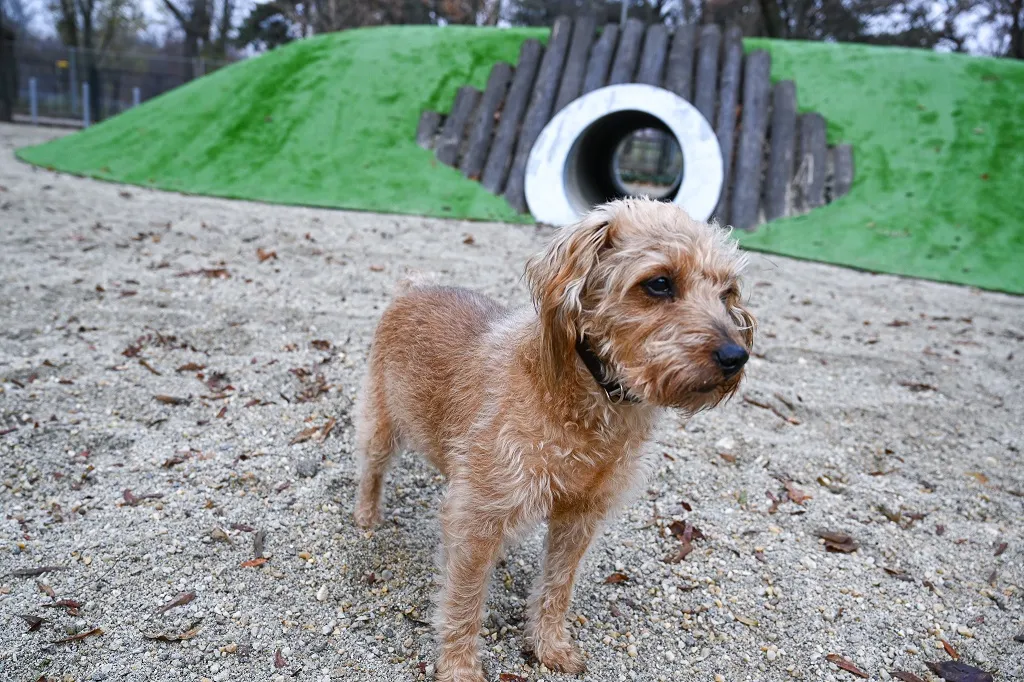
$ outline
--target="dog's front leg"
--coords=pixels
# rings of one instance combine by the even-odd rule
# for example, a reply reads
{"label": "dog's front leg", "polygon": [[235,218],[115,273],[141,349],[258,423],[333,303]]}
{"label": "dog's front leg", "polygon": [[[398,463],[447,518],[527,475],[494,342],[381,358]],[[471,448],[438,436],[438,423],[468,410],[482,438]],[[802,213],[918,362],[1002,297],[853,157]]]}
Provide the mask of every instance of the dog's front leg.
{"label": "dog's front leg", "polygon": [[536,582],[530,598],[528,622],[528,638],[538,659],[550,669],[571,673],[583,672],[586,667],[582,654],[572,641],[566,629],[565,615],[569,607],[577,568],[593,538],[606,510],[601,506],[589,506],[585,508],[554,508],[549,521],[546,552],[542,572]]}
{"label": "dog's front leg", "polygon": [[485,682],[478,650],[478,638],[487,587],[504,539],[503,526],[498,519],[483,519],[478,506],[469,503],[470,495],[465,491],[454,493],[450,488],[442,508],[441,519],[443,542],[443,584],[438,606],[437,627],[440,643],[437,676],[438,682]]}

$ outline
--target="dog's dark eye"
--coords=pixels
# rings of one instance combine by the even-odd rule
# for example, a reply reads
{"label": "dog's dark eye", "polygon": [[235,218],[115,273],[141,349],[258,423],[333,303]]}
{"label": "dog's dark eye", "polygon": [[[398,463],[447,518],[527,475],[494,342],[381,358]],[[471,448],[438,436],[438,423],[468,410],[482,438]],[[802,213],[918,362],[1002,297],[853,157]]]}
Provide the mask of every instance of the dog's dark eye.
{"label": "dog's dark eye", "polygon": [[673,282],[667,277],[661,276],[643,282],[642,285],[647,293],[653,297],[662,298],[669,298],[674,296],[675,292]]}

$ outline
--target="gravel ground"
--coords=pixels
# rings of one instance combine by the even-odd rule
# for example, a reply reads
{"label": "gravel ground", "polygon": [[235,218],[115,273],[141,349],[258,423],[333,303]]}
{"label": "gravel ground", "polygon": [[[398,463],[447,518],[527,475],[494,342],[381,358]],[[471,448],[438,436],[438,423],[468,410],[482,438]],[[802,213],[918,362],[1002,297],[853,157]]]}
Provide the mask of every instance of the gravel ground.
{"label": "gravel ground", "polygon": [[[535,228],[268,206],[160,193],[58,175],[18,164],[11,150],[59,133],[5,125],[0,128],[0,488],[0,679],[251,680],[286,679],[417,680],[433,672],[429,613],[441,478],[415,455],[403,453],[386,489],[387,521],[372,534],[354,528],[351,408],[374,326],[395,278],[409,269],[432,270],[510,303],[524,303],[521,264],[548,236]],[[1024,560],[1024,390],[1024,299],[774,257],[756,257],[747,285],[762,330],[741,398],[685,424],[668,415],[655,436],[663,460],[645,495],[608,526],[580,573],[571,626],[589,657],[588,680],[854,680],[825,657],[839,654],[875,680],[902,669],[931,680],[925,661],[949,661],[943,640],[964,662],[993,672],[996,680],[1024,679]],[[523,601],[539,563],[540,531],[509,551],[492,584],[483,653],[492,680],[562,680],[523,656]],[[692,522],[703,534],[684,561],[665,562],[680,552],[676,521]],[[860,547],[851,553],[828,552],[816,531],[847,533]],[[172,642],[146,638],[158,633],[195,636]],[[190,603],[161,609],[181,594],[195,594]],[[61,568],[35,577],[15,573],[39,567]],[[20,614],[46,618],[34,632]],[[101,629],[76,643],[56,640]],[[51,600],[74,600],[79,608],[53,606]]]}

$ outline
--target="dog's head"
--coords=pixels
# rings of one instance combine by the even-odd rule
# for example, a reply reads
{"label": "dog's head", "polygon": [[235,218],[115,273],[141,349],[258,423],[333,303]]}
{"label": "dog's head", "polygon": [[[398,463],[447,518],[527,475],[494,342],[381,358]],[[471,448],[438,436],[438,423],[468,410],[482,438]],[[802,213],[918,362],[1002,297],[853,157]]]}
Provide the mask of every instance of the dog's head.
{"label": "dog's head", "polygon": [[743,377],[743,367],[753,343],[755,319],[741,303],[739,275],[745,263],[727,230],[693,220],[675,204],[633,198],[611,202],[593,210],[575,225],[561,229],[547,248],[527,264],[527,277],[541,321],[544,350],[543,369],[555,386],[574,365],[577,340],[584,338],[614,376],[631,395],[651,404],[676,407],[692,412],[716,405],[735,391]]}

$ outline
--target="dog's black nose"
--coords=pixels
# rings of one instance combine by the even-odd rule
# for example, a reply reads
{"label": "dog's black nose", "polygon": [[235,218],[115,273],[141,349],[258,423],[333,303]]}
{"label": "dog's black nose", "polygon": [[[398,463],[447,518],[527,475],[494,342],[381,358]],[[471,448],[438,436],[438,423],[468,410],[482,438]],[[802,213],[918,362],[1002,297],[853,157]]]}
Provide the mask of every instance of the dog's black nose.
{"label": "dog's black nose", "polygon": [[727,343],[715,351],[713,355],[715,360],[727,377],[735,375],[744,365],[748,359],[748,354],[746,350],[740,346],[734,343]]}

